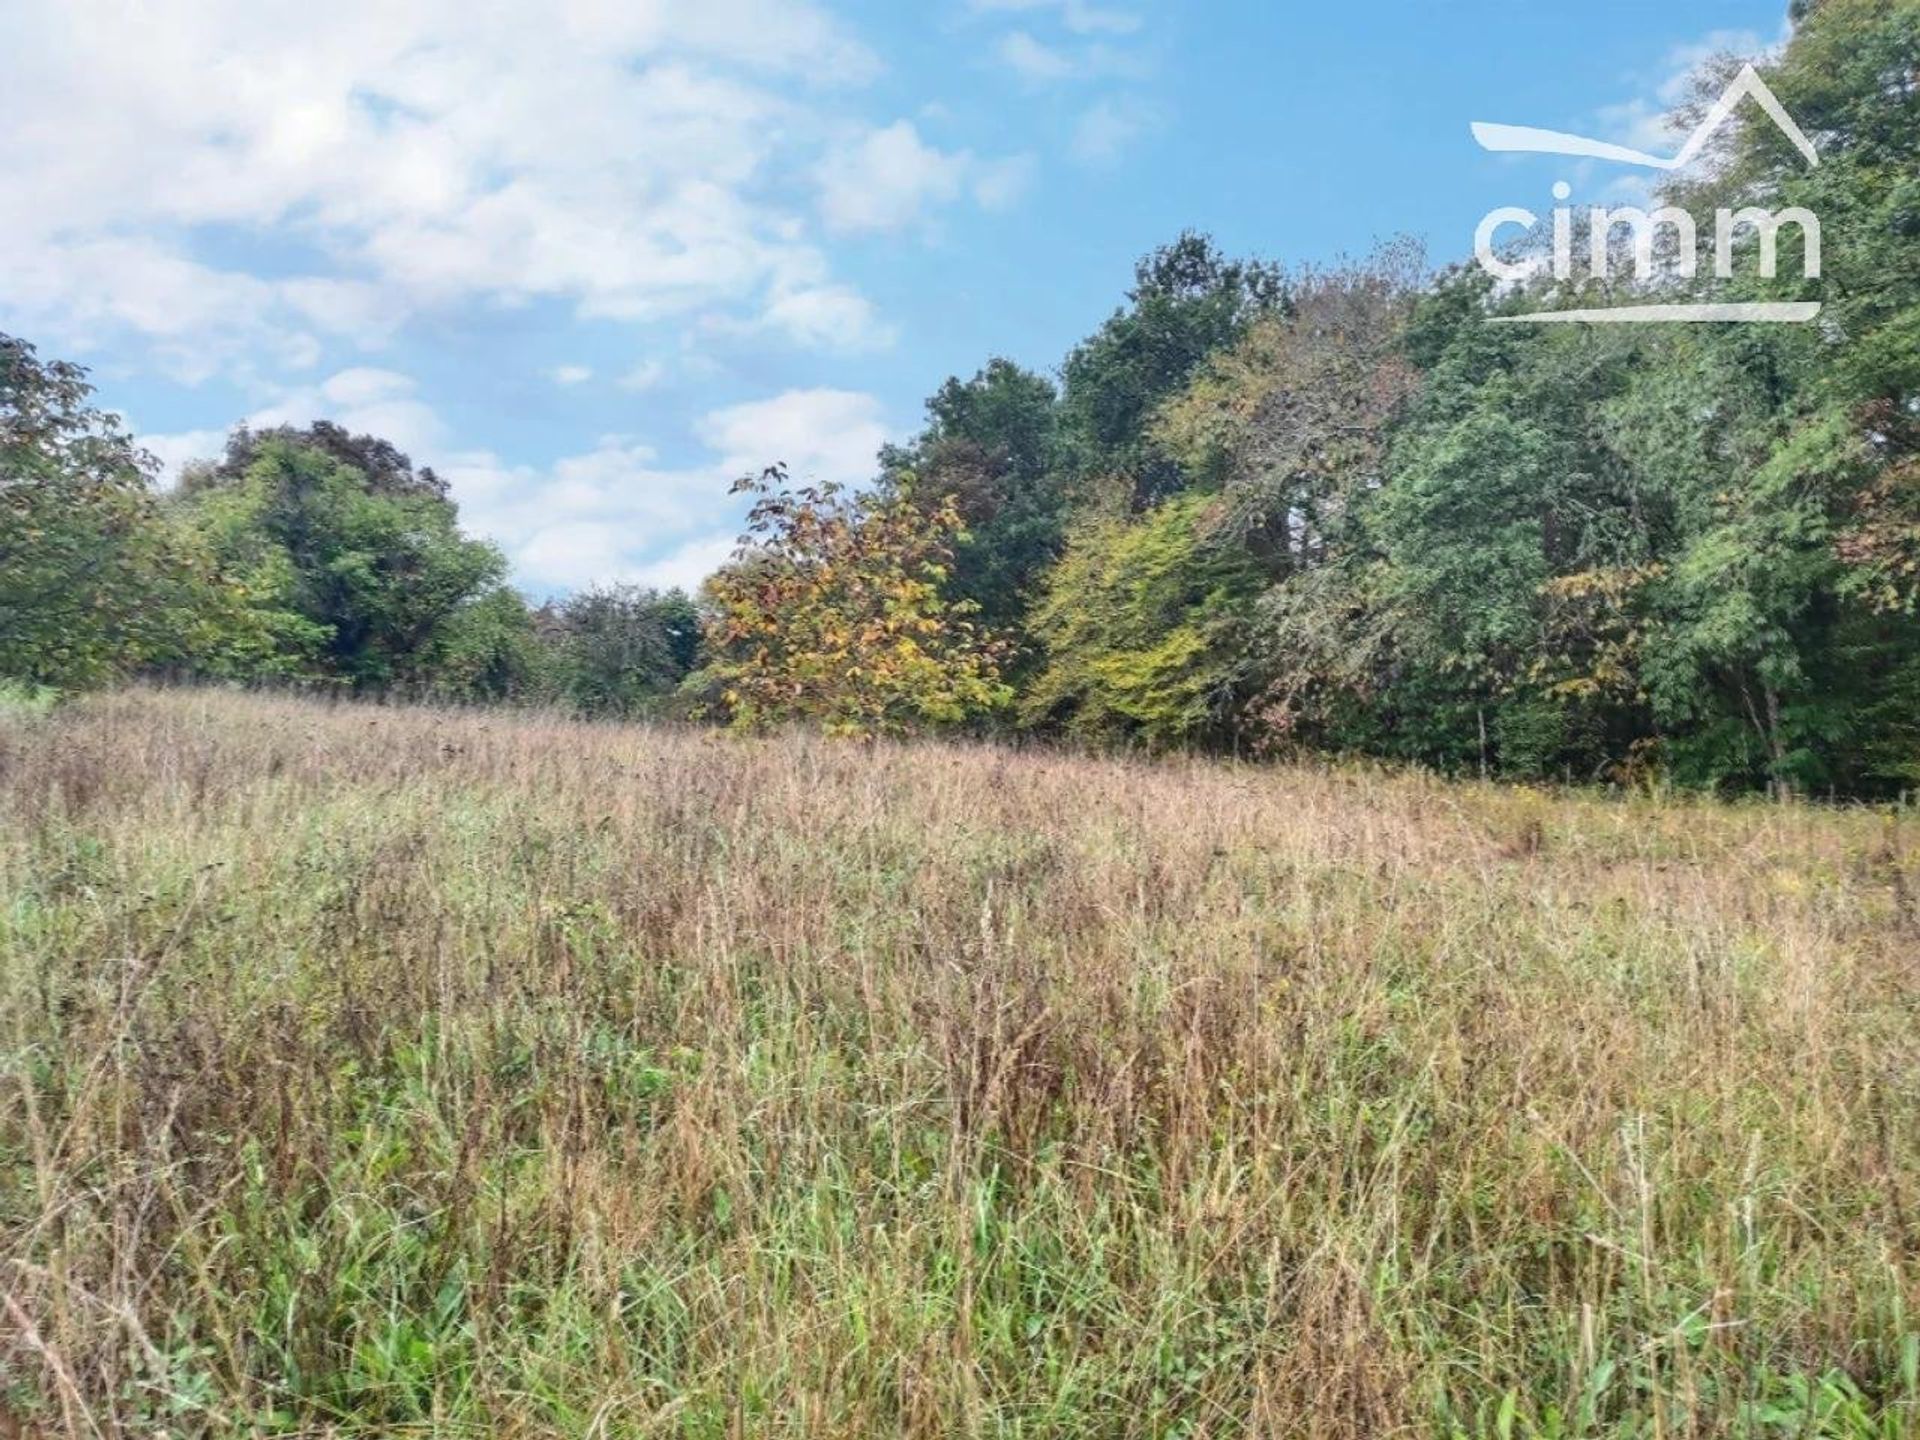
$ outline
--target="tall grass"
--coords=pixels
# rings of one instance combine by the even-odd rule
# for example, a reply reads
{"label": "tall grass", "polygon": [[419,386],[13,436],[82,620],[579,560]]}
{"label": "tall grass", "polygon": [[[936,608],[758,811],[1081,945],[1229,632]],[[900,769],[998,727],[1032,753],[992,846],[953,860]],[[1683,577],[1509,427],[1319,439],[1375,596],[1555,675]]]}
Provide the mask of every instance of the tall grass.
{"label": "tall grass", "polygon": [[1884,1436],[1920,1433],[1920,913],[1903,823],[1886,815],[1530,793],[1357,773],[1085,760],[960,747],[868,747],[193,694],[132,693],[0,725],[0,1377],[0,1433],[609,1436]]}

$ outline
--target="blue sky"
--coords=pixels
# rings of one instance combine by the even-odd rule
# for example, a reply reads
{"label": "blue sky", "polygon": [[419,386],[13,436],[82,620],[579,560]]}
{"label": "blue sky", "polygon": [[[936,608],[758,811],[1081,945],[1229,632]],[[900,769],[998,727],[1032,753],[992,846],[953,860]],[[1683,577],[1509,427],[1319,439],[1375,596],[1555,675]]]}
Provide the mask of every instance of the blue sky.
{"label": "blue sky", "polygon": [[861,479],[879,442],[913,433],[925,394],[998,353],[1047,371],[1119,302],[1136,256],[1188,226],[1211,231],[1229,251],[1311,263],[1410,232],[1439,260],[1466,255],[1477,218],[1497,204],[1548,208],[1554,161],[1482,154],[1467,130],[1479,118],[1659,143],[1660,120],[1689,68],[1716,50],[1756,51],[1782,38],[1784,0],[1608,0],[1608,4],[1088,0],[591,0],[350,0],[324,5],[235,0],[12,0],[0,75],[0,328],[93,367],[102,394],[170,465],[217,450],[227,425],[329,418],[384,434],[450,476],[469,527],[500,542],[532,594],[617,579],[690,584],[726,555],[736,517],[730,477],[778,458],[814,478]]}

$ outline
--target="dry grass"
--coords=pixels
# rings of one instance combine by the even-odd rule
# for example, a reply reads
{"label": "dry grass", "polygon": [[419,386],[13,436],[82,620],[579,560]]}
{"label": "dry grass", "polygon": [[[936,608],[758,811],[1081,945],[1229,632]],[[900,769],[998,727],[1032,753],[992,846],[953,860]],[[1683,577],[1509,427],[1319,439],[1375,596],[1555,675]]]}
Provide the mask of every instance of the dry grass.
{"label": "dry grass", "polygon": [[29,1433],[565,1434],[582,1436],[1907,1435],[1920,1430],[1919,874],[1885,815],[1540,794],[1352,773],[1096,761],[957,747],[862,747],[194,694],[129,694],[0,721],[0,1399]]}

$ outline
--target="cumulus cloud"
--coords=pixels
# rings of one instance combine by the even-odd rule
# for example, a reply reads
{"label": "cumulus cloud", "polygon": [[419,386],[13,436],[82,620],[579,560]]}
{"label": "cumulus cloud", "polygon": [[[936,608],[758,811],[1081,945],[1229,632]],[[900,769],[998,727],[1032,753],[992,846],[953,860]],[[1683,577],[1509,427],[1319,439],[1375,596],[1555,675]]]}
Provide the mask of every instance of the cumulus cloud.
{"label": "cumulus cloud", "polygon": [[[283,387],[239,422],[255,430],[281,426],[304,427],[317,420],[330,420],[353,432],[380,436],[419,460],[428,460],[447,446],[449,430],[434,409],[418,396],[416,382],[407,375],[370,366],[342,370],[313,385]],[[176,481],[182,467],[191,461],[216,458],[223,452],[228,431],[197,429],[174,433],[140,433],[138,442],[160,461],[162,482]]]}
{"label": "cumulus cloud", "polygon": [[718,468],[732,477],[756,472],[775,462],[785,463],[794,479],[852,484],[872,478],[876,454],[888,437],[878,400],[868,393],[822,388],[789,391],[771,399],[726,407],[707,414],[697,428],[701,438],[719,455]]}
{"label": "cumulus cloud", "polygon": [[677,587],[691,592],[732,557],[738,538],[732,531],[723,531],[687,542],[665,556],[640,567],[635,576],[637,582],[664,589]]}
{"label": "cumulus cloud", "polygon": [[168,487],[175,482],[186,465],[197,461],[218,459],[224,452],[228,432],[219,430],[201,429],[172,433],[152,433],[140,435],[139,442],[158,462],[160,482]]}
{"label": "cumulus cloud", "polygon": [[466,527],[503,545],[520,583],[542,592],[616,581],[692,586],[726,559],[737,531],[739,501],[728,494],[734,479],[784,458],[796,477],[855,480],[871,474],[874,454],[887,437],[875,398],[858,392],[798,391],[710,412],[695,428],[708,453],[706,460],[683,466],[664,465],[651,447],[624,436],[605,436],[592,449],[545,466],[509,466],[486,452],[452,456],[435,466],[449,481]]}
{"label": "cumulus cloud", "polygon": [[[448,429],[405,374],[359,367],[283,392],[245,418],[253,429],[329,419],[356,433],[378,433],[447,479],[467,532],[494,540],[508,555],[516,582],[541,593],[615,581],[691,587],[729,556],[736,536],[740,502],[728,493],[735,479],[782,461],[797,481],[857,484],[872,478],[878,449],[890,438],[880,402],[869,393],[825,388],[796,390],[709,411],[692,428],[704,456],[682,466],[663,463],[653,447],[630,436],[608,435],[582,451],[542,465],[509,463],[490,451],[451,449]],[[140,442],[160,460],[169,484],[187,462],[220,456],[226,432],[142,433]]]}
{"label": "cumulus cloud", "polygon": [[577,364],[564,364],[553,368],[548,373],[553,383],[562,387],[570,387],[582,384],[593,378],[594,370],[589,366]]}
{"label": "cumulus cloud", "polygon": [[944,151],[924,141],[912,121],[900,120],[886,127],[870,129],[829,153],[818,167],[821,213],[830,227],[841,232],[897,230],[924,218],[928,213],[970,191],[978,202],[991,207],[1009,202],[1023,185],[1027,162],[1021,157],[983,162],[967,150]]}
{"label": "cumulus cloud", "polygon": [[765,326],[779,332],[805,348],[854,352],[885,349],[893,343],[897,332],[882,319],[867,299],[848,285],[830,284],[799,288],[778,295],[769,302],[762,319]]}
{"label": "cumulus cloud", "polygon": [[[13,323],[85,347],[140,339],[170,372],[186,381],[238,370],[311,368],[332,343],[377,347],[422,306],[558,298],[590,316],[646,321],[720,307],[756,311],[783,276],[824,265],[776,194],[778,175],[832,133],[827,91],[871,78],[879,62],[824,10],[803,0],[652,0],[477,8],[452,0],[358,0],[302,9],[232,0],[158,0],[132,8],[95,0],[22,0],[10,9],[0,79],[9,102],[0,112],[0,310]],[[249,266],[223,237],[270,235],[296,263]]]}
{"label": "cumulus cloud", "polygon": [[416,387],[411,377],[393,371],[369,367],[357,367],[339,372],[327,379],[319,388],[319,394],[329,404],[347,407],[360,407],[398,399],[412,394]]}

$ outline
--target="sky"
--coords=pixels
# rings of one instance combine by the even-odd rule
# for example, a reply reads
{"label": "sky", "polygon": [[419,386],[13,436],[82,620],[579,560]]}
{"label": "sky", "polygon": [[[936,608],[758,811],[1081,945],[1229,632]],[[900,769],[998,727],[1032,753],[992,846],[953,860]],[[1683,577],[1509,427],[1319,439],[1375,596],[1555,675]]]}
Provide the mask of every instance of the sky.
{"label": "sky", "polygon": [[1716,52],[1756,53],[1782,40],[1785,0],[1351,0],[470,0],[6,0],[0,112],[0,329],[91,367],[102,404],[120,413],[168,471],[220,451],[227,427],[330,420],[389,439],[449,479],[466,528],[500,544],[521,587],[538,598],[608,581],[692,585],[728,556],[740,514],[730,481],[779,460],[802,479],[863,481],[882,442],[910,438],[938,384],[1001,355],[1047,373],[1121,302],[1137,257],[1193,227],[1232,252],[1309,265],[1412,234],[1436,262],[1467,256],[1478,217],[1499,204],[1548,210],[1554,180],[1575,182],[1574,204],[1603,200],[1616,180],[1551,159],[1484,154],[1468,132],[1473,119],[1534,125],[1671,149],[1662,121],[1690,68]]}

